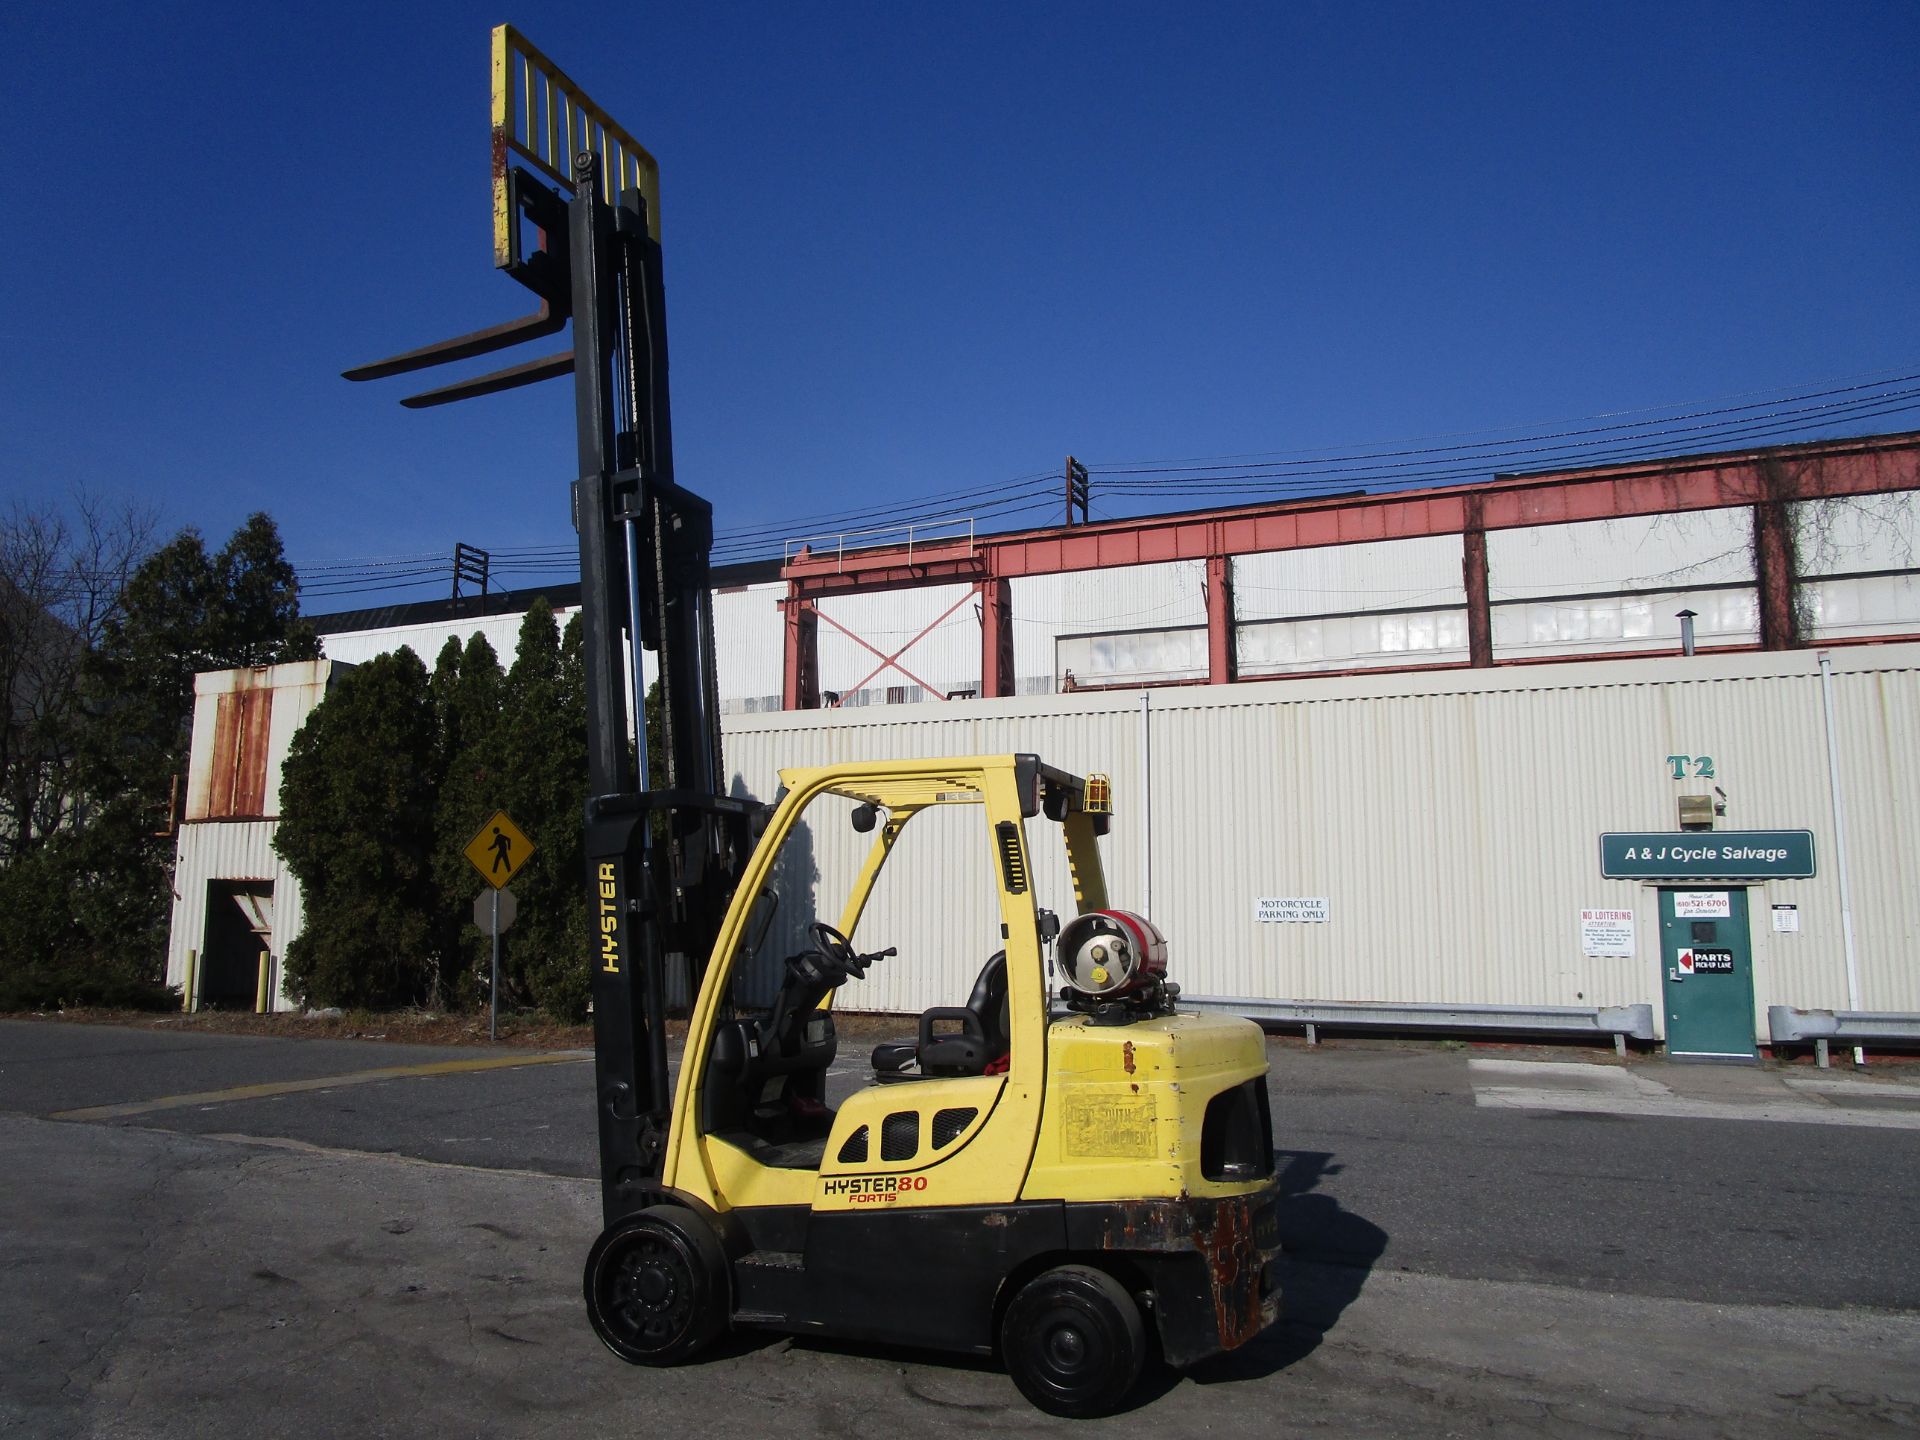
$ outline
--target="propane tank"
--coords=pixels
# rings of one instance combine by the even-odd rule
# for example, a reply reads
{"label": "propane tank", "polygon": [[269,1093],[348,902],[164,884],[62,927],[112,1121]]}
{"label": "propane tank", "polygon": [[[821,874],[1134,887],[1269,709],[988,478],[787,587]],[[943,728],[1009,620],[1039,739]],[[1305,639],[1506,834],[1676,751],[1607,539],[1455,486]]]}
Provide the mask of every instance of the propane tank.
{"label": "propane tank", "polygon": [[1167,973],[1165,937],[1152,923],[1136,913],[1119,910],[1095,910],[1080,915],[1061,928],[1056,953],[1067,987],[1085,996],[1106,999],[1118,998],[1153,987]]}

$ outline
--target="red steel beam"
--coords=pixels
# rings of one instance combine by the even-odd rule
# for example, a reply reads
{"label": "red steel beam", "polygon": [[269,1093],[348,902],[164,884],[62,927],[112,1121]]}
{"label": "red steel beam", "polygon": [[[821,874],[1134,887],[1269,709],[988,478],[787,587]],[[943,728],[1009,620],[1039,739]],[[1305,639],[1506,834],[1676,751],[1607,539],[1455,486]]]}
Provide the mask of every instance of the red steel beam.
{"label": "red steel beam", "polygon": [[1015,692],[1014,654],[1010,586],[1006,580],[987,580],[980,585],[982,634],[981,693],[986,698],[1010,698]]}
{"label": "red steel beam", "polygon": [[817,656],[818,615],[810,600],[799,593],[798,587],[790,584],[788,597],[780,601],[784,614],[783,672],[782,708],[786,710],[813,709],[820,707]]}
{"label": "red steel beam", "polygon": [[[1103,522],[1061,530],[1015,532],[935,550],[892,547],[794,560],[782,569],[795,595],[818,596],[984,579],[999,579],[1208,557],[1484,531],[1920,488],[1920,432],[1905,433],[1507,478],[1477,485]],[[1469,501],[1478,501],[1478,527],[1470,524]]]}
{"label": "red steel beam", "polygon": [[1490,578],[1483,505],[1478,496],[1467,499],[1462,559],[1470,665],[1478,669],[1493,666]]}
{"label": "red steel beam", "polygon": [[1206,607],[1209,661],[1209,684],[1229,684],[1237,678],[1237,653],[1235,643],[1235,618],[1231,577],[1232,557],[1225,555],[1208,556],[1206,564]]}

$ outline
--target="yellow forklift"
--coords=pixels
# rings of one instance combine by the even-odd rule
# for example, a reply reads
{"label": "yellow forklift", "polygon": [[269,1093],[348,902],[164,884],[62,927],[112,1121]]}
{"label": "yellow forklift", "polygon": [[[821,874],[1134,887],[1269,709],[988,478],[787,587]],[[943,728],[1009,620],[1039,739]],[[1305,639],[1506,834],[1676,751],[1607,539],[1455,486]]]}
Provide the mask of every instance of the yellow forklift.
{"label": "yellow forklift", "polygon": [[[604,1231],[589,1252],[583,1284],[592,1327],[616,1355],[642,1365],[684,1361],[731,1327],[999,1354],[1024,1395],[1053,1414],[1097,1415],[1123,1403],[1151,1348],[1179,1366],[1245,1343],[1277,1317],[1277,1216],[1263,1035],[1250,1021],[1178,1013],[1162,935],[1141,916],[1109,907],[1097,841],[1111,819],[1109,787],[1018,754],[789,769],[774,809],[728,792],[718,717],[710,595],[711,506],[676,482],[672,457],[657,166],[646,150],[510,25],[492,33],[494,262],[538,297],[536,313],[346,372],[365,381],[500,351],[572,326],[570,350],[456,382],[401,402],[419,409],[572,375],[579,465],[570,500],[580,548],[589,762],[586,843]],[[854,946],[885,863],[908,825],[928,810],[971,813],[996,885],[1001,948],[983,962],[963,1004],[926,1010],[913,1037],[873,1051],[869,1084],[831,1105],[826,1081],[839,1055],[832,999],[874,967],[940,960]],[[831,922],[780,889],[790,846],[812,846],[828,811],[873,841]],[[1064,922],[1034,894],[1030,821],[1060,827],[1073,909]],[[699,980],[677,1088],[669,1089],[664,976],[677,963]],[[771,1006],[743,1015],[732,1001],[767,964],[779,966]],[[657,741],[646,724],[639,648],[653,652],[660,694]],[[807,940],[781,956],[764,950],[776,923]],[[978,906],[985,898],[941,895],[920,905]]]}
{"label": "yellow forklift", "polygon": [[[1109,909],[1096,837],[1108,823],[1103,779],[1071,776],[1025,754],[835,765],[782,772],[785,793],[728,909],[691,1019],[660,1172],[628,1183],[586,1265],[585,1294],[593,1326],[616,1355],[643,1365],[677,1362],[734,1326],[999,1354],[1021,1390],[1039,1408],[1067,1416],[1104,1413],[1123,1401],[1149,1352],[1149,1323],[1167,1361],[1180,1366],[1245,1343],[1277,1317],[1277,1229],[1264,1039],[1250,1021],[1177,1013],[1161,935],[1140,916]],[[922,813],[973,807],[975,838],[993,869],[1003,949],[986,960],[963,1004],[924,1011],[914,1038],[874,1049],[869,1084],[832,1106],[825,1082],[839,1055],[832,1000],[873,966],[933,961],[852,944],[889,856]],[[777,910],[783,845],[816,843],[807,815],[829,796],[835,819],[873,833],[870,849],[834,922],[810,922],[810,948],[785,956],[777,995],[765,1013],[738,1016],[727,999]],[[1076,914],[1063,924],[1036,900],[1027,826],[1035,821],[1061,827]]]}

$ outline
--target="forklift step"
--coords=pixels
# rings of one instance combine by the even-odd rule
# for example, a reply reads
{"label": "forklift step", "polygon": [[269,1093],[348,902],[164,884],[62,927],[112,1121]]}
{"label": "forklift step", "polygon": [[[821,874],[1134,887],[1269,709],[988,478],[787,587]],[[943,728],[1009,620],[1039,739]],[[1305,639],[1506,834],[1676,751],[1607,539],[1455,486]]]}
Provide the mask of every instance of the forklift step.
{"label": "forklift step", "polygon": [[804,1258],[800,1253],[761,1249],[749,1252],[735,1261],[735,1323],[780,1328],[788,1317],[802,1312],[806,1285]]}

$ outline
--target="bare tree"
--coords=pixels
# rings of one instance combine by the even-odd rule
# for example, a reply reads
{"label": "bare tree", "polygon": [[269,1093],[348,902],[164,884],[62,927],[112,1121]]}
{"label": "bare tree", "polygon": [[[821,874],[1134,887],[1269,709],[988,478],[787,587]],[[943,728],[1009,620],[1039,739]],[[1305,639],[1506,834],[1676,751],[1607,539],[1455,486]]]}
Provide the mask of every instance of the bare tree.
{"label": "bare tree", "polygon": [[73,817],[77,800],[72,778],[81,661],[117,615],[128,576],[153,547],[158,515],[148,507],[108,501],[81,489],[66,507],[16,502],[0,515],[0,720],[0,865],[37,846]]}

